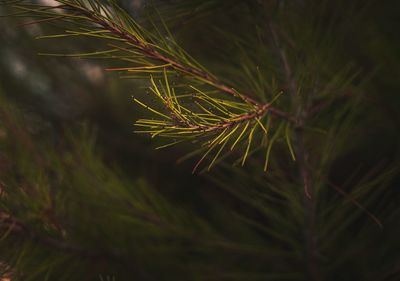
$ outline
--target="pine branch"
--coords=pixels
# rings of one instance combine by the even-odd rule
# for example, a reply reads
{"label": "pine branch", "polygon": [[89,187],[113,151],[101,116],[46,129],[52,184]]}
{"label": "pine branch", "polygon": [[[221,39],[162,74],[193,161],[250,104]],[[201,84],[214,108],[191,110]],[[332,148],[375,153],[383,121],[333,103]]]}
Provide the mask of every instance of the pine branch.
{"label": "pine branch", "polygon": [[168,65],[168,67],[199,80],[203,81],[219,90],[228,94],[234,97],[239,98],[245,102],[254,105],[259,113],[248,119],[253,119],[264,114],[267,110],[278,117],[286,119],[290,121],[291,119],[288,114],[267,104],[261,104],[252,98],[246,95],[240,93],[233,88],[226,85],[213,75],[203,70],[182,63],[170,57],[165,56],[156,50],[150,45],[140,40],[132,34],[128,33],[121,22],[120,24],[111,22],[99,17],[95,13],[70,4],[63,4],[68,8],[81,14],[86,16],[87,18],[100,25],[106,30],[107,30],[121,38],[125,39],[130,43],[134,45],[146,56],[152,59],[159,61]]}
{"label": "pine branch", "polygon": [[[267,106],[269,112],[279,118],[285,119],[289,121],[293,121],[290,115],[285,112],[266,104],[262,104],[250,97],[237,91],[233,88],[225,84],[215,76],[206,71],[184,63],[179,61],[174,58],[161,53],[152,45],[131,33],[125,23],[120,19],[117,21],[111,21],[109,18],[99,14],[99,11],[106,9],[100,4],[92,1],[93,5],[99,5],[97,11],[91,10],[78,0],[73,1],[69,0],[54,0],[61,4],[53,7],[47,7],[50,9],[61,9],[73,13],[50,17],[44,19],[31,22],[24,24],[31,24],[40,23],[46,21],[55,21],[68,18],[77,18],[82,15],[91,22],[100,26],[105,30],[118,37],[125,40],[129,44],[134,46],[145,56],[150,59],[153,59],[167,65],[171,69],[204,82],[223,92],[240,99],[247,103],[254,105],[258,111],[262,111],[263,115],[266,111]],[[117,7],[115,3],[113,7]]]}
{"label": "pine branch", "polygon": [[[295,119],[287,113],[273,106],[273,102],[279,95],[275,96],[274,100],[267,103],[261,103],[229,86],[213,75],[197,62],[178,45],[164,23],[163,32],[154,25],[157,35],[148,32],[112,0],[109,7],[96,0],[86,2],[81,0],[55,0],[61,4],[53,7],[31,4],[23,0],[12,6],[21,12],[17,16],[33,16],[38,17],[37,23],[50,22],[63,22],[74,25],[76,30],[66,30],[64,34],[42,36],[38,38],[54,38],[76,36],[93,37],[115,42],[109,45],[112,49],[87,53],[64,55],[63,56],[116,59],[135,64],[131,67],[108,68],[107,70],[131,73],[138,75],[151,75],[150,79],[152,83],[151,91],[160,99],[163,110],[156,109],[161,105],[150,106],[134,97],[134,101],[160,117],[160,120],[142,119],[136,122],[136,126],[148,128],[137,132],[149,134],[153,137],[157,136],[189,139],[195,142],[200,138],[208,139],[202,143],[202,149],[206,152],[200,162],[213,150],[219,147],[218,152],[212,156],[210,168],[222,154],[227,144],[231,141],[231,150],[243,143],[244,151],[241,163],[244,164],[254,143],[253,138],[258,136],[258,132],[262,132],[263,138],[267,136],[268,129],[263,120],[273,117],[285,122],[294,123]],[[179,74],[190,81],[182,86],[171,87],[168,76],[172,73]],[[183,86],[197,93],[175,93]],[[269,152],[272,145],[268,145],[265,163],[268,163]],[[166,147],[181,142],[179,140],[161,147]],[[213,96],[212,92],[229,98]],[[194,83],[200,87],[195,89],[190,83]],[[287,146],[291,149],[289,140]]]}
{"label": "pine branch", "polygon": [[293,106],[296,110],[296,117],[295,122],[296,126],[294,131],[295,137],[294,144],[297,158],[296,161],[304,191],[304,195],[305,223],[306,227],[304,232],[306,243],[306,254],[307,268],[310,276],[310,280],[317,281],[321,280],[320,274],[318,268],[316,234],[315,223],[316,204],[315,191],[311,184],[311,177],[307,162],[308,157],[308,153],[305,146],[304,133],[304,126],[306,119],[307,111],[304,109],[298,93],[298,86],[294,77],[285,51],[280,44],[277,32],[272,23],[270,25],[271,33],[275,44],[276,50],[279,55],[285,79],[289,86],[289,93],[291,97]]}

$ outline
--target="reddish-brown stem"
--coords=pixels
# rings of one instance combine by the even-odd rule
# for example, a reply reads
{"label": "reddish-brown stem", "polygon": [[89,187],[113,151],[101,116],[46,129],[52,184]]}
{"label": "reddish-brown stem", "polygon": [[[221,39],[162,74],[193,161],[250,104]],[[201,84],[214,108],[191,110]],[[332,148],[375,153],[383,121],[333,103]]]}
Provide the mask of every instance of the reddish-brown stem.
{"label": "reddish-brown stem", "polygon": [[222,122],[219,124],[213,126],[197,125],[189,126],[195,131],[204,131],[208,132],[225,129],[244,122],[254,120],[261,117],[269,110],[270,110],[270,104],[265,104],[261,106],[257,109],[257,110],[237,116],[234,120],[231,120],[226,122]]}

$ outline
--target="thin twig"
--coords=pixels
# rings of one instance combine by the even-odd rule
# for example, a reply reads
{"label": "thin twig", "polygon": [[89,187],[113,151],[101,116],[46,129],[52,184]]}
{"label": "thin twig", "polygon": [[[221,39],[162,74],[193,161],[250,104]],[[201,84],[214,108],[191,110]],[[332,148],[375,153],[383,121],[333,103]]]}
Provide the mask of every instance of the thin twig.
{"label": "thin twig", "polygon": [[227,128],[232,127],[238,124],[243,123],[247,121],[255,120],[258,118],[262,117],[266,112],[271,110],[271,105],[269,104],[264,104],[256,110],[251,112],[246,113],[236,116],[234,120],[230,120],[226,122],[222,122],[216,125],[210,126],[205,125],[187,124],[189,128],[193,129],[194,133],[195,131],[204,132],[209,132],[222,130]]}

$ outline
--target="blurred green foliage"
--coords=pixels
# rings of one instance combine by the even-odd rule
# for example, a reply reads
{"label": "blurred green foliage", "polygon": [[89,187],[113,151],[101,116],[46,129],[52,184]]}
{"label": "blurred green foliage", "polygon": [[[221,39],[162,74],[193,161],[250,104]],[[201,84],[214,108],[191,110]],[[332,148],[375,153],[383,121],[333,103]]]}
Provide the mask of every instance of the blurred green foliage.
{"label": "blurred green foliage", "polygon": [[[117,75],[103,72],[104,68],[118,65],[113,62],[37,56],[38,52],[61,53],[96,49],[98,42],[89,40],[34,40],[37,36],[53,32],[58,27],[50,24],[20,26],[21,18],[1,18],[0,47],[0,224],[0,269],[17,280],[313,280],[307,264],[307,236],[316,236],[319,280],[349,280],[394,281],[400,279],[400,232],[399,147],[400,118],[398,113],[400,84],[399,79],[400,43],[399,38],[398,1],[290,1],[160,1],[153,2],[180,44],[203,64],[241,90],[258,93],[261,100],[263,91],[276,91],[287,88],[279,67],[279,60],[271,48],[267,19],[273,21],[285,34],[282,45],[286,46],[295,76],[301,83],[303,93],[317,92],[314,102],[325,110],[315,114],[306,131],[316,196],[314,233],[309,233],[303,188],[296,178],[296,163],[290,160],[284,139],[278,141],[271,157],[269,172],[263,173],[263,155],[252,157],[244,168],[222,162],[214,171],[192,176],[191,171],[197,159],[176,165],[175,160],[194,149],[188,144],[165,150],[154,150],[159,141],[133,134],[133,121],[147,113],[131,102],[131,95],[144,97],[147,81],[118,79]],[[121,5],[126,8],[146,27],[154,10],[139,1],[122,1]],[[263,79],[254,79],[256,66],[263,70]],[[279,105],[286,108],[292,107],[284,98]],[[11,11],[5,6],[0,6],[3,15]],[[373,221],[375,215],[382,224],[382,229]]]}

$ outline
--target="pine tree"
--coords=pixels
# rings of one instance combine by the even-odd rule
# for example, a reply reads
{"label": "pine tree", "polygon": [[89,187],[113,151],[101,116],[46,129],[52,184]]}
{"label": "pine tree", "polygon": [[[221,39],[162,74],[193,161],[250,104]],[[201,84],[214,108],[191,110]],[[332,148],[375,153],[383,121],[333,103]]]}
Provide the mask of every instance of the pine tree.
{"label": "pine tree", "polygon": [[[93,59],[110,72],[135,81],[136,87],[131,99],[136,111],[135,138],[149,140],[156,151],[173,150],[159,166],[164,173],[178,169],[168,180],[174,190],[165,190],[166,183],[138,171],[131,175],[121,159],[114,165],[106,160],[116,148],[98,144],[97,135],[113,133],[95,131],[90,123],[57,128],[39,134],[29,130],[36,115],[28,111],[14,98],[2,93],[0,111],[0,188],[1,194],[0,217],[0,275],[15,280],[367,280],[396,280],[400,279],[399,256],[400,243],[398,178],[396,95],[379,96],[382,89],[398,91],[398,82],[374,69],[382,51],[397,55],[389,36],[378,37],[378,29],[383,23],[373,18],[380,6],[376,3],[337,1],[156,1],[139,8],[139,3],[92,0],[57,0],[53,2],[6,1],[3,8],[11,13],[6,22],[22,17],[20,28],[38,25],[48,32],[36,38],[59,45],[52,48],[61,52],[41,52],[37,60],[55,59],[60,64],[71,58]],[[171,156],[184,164],[179,168],[168,168],[175,162]],[[83,39],[91,45],[75,47]],[[58,78],[63,85],[74,82]],[[373,43],[375,37],[388,42]]]}

